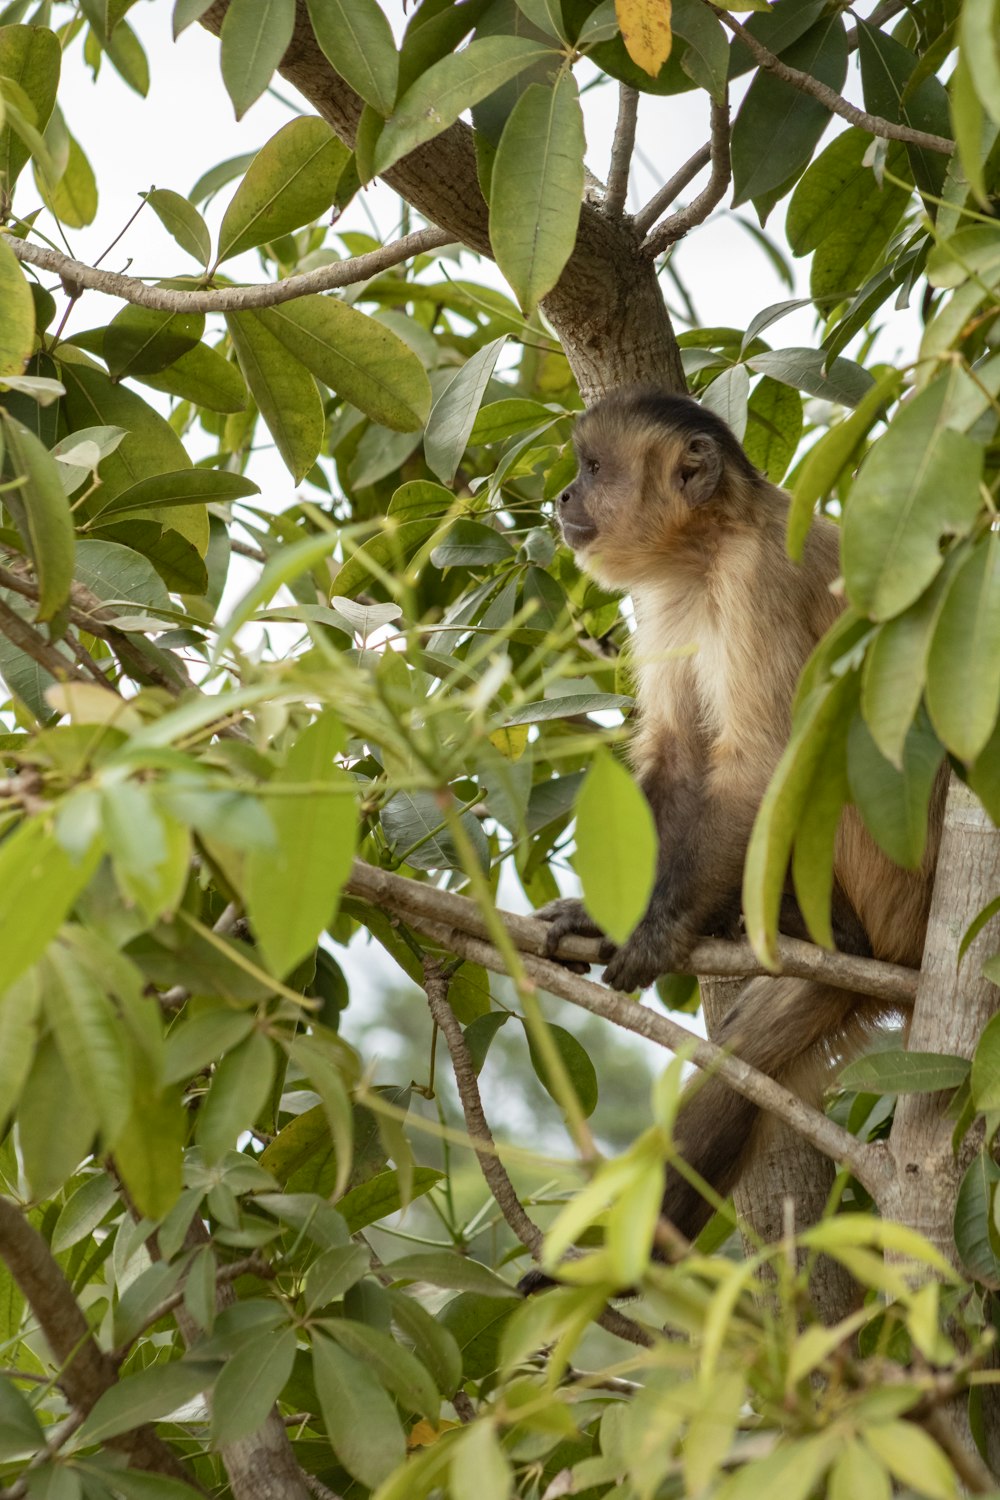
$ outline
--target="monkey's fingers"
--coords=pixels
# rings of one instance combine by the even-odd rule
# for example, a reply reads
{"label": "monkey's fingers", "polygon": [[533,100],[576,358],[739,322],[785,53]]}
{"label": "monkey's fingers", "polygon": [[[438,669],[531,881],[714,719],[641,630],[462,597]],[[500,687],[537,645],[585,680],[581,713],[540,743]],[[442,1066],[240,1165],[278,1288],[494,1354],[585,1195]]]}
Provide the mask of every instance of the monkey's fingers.
{"label": "monkey's fingers", "polygon": [[[549,924],[545,945],[545,952],[548,957],[555,957],[562,937],[574,935],[593,937],[603,936],[600,929],[588,915],[581,901],[575,898],[559,898],[548,903],[536,911],[535,916]],[[585,967],[581,972],[587,972]]]}

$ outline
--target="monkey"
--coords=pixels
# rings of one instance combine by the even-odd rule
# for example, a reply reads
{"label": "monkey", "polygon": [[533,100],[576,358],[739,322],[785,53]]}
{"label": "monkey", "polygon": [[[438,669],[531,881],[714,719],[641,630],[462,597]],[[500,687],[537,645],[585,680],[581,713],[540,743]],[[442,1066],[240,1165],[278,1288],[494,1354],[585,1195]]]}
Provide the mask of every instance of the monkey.
{"label": "monkey", "polygon": [[[646,912],[621,948],[603,940],[604,982],[623,992],[645,987],[667,972],[683,972],[690,950],[701,936],[738,937],[744,860],[754,819],[789,733],[793,697],[803,664],[840,612],[838,527],[817,516],[799,564],[789,558],[785,544],[789,497],[755,468],[725,421],[689,397],[637,387],[611,393],[578,418],[574,434],[579,473],[557,500],[560,528],[580,567],[605,587],[630,592],[635,615],[634,654],[638,726],[629,745],[632,766],[651,809],[659,842],[655,881]],[[873,999],[816,982],[778,977],[751,980],[714,1037],[719,1044],[817,1105],[833,1065],[855,1053],[887,1008]],[[920,870],[902,870],[876,845],[852,805],[844,809],[835,842],[832,929],[840,950],[917,967],[921,960],[948,773],[943,767],[932,794],[926,853]],[[714,1076],[685,1091],[674,1131],[681,1156],[722,1196],[733,1188],[752,1152],[760,1111]],[[692,1239],[712,1214],[709,1204],[679,1173],[668,1170],[662,1213]],[[535,913],[550,923],[546,950],[553,956],[566,933],[604,937],[579,900],[559,898]],[[779,924],[786,935],[808,937],[788,881]]]}

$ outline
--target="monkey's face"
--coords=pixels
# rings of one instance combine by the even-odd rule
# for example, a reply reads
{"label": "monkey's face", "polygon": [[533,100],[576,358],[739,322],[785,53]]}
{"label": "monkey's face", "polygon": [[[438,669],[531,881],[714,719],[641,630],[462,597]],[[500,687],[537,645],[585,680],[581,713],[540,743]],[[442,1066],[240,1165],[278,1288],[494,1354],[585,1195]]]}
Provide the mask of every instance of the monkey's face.
{"label": "monkey's face", "polygon": [[[584,569],[608,587],[629,587],[662,570],[665,553],[675,555],[692,531],[695,511],[704,511],[719,490],[724,464],[721,451],[711,432],[682,430],[652,416],[640,401],[613,396],[593,407],[577,423],[574,440],[578,461],[578,475],[559,497],[558,514],[564,537]],[[685,398],[672,398],[686,411],[697,406]]]}

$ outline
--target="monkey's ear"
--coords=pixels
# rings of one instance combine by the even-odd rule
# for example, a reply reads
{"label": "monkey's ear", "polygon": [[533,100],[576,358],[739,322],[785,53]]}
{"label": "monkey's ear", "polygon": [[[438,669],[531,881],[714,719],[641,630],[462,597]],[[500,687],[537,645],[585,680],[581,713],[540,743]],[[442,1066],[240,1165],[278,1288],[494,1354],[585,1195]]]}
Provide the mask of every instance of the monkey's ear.
{"label": "monkey's ear", "polygon": [[678,486],[688,504],[692,506],[703,504],[712,499],[718,488],[723,473],[723,457],[717,442],[708,433],[696,433],[686,438],[678,463],[677,474]]}

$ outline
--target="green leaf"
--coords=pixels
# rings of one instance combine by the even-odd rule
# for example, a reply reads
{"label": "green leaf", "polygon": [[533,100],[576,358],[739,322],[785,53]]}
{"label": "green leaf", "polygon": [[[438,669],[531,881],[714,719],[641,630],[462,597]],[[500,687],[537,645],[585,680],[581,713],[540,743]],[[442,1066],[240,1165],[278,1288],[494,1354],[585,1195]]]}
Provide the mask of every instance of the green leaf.
{"label": "green leaf", "polygon": [[565,71],[550,89],[534,83],[521,95],[506,122],[493,165],[490,194],[490,238],[496,260],[526,314],[531,315],[539,301],[553,288],[574,248],[583,194],[585,137],[576,79]]}
{"label": "green leaf", "polygon": [[1000,537],[992,529],[973,548],[955,572],[934,627],[927,664],[927,706],[936,731],[949,750],[967,763],[975,760],[991,737],[1000,707]]}
{"label": "green leaf", "polygon": [[597,751],[577,799],[575,867],[582,883],[584,904],[596,923],[618,944],[623,944],[646,910],[653,887],[657,854],[657,837],[649,805],[630,774],[605,750]]}
{"label": "green leaf", "polygon": [[790,856],[800,818],[813,789],[814,780],[829,737],[851,711],[858,686],[856,674],[849,673],[815,689],[802,704],[793,727],[792,736],[776,768],[756,818],[745,863],[743,898],[747,932],[756,951],[767,965],[777,963],[775,943],[779,910]]}
{"label": "green leaf", "polygon": [[338,73],[363,99],[383,116],[388,115],[396,99],[398,59],[389,22],[376,0],[308,0],[309,15],[319,46]]}
{"label": "green leaf", "polygon": [[[878,262],[908,202],[910,191],[886,179],[879,184],[871,167],[863,162],[872,141],[868,134],[860,130],[850,130],[837,137],[807,169],[791,198],[786,222],[789,245],[797,256],[814,250],[809,287],[814,299],[839,298],[856,289]],[[908,171],[905,147],[893,142],[887,156],[887,171],[906,180]]]}
{"label": "green leaf", "polygon": [[114,383],[104,372],[64,359],[60,365],[60,373],[67,392],[65,405],[70,424],[74,430],[99,425],[123,428],[128,435],[101,460],[99,472],[102,483],[101,495],[102,503],[137,481],[154,474],[174,471],[190,466],[190,459],[183,445],[167,421],[136,393],[123,385]]}
{"label": "green leaf", "polygon": [[154,509],[193,505],[224,504],[259,493],[259,486],[245,476],[227,471],[193,467],[170,473],[159,474],[140,481],[109,500],[108,504],[95,512],[102,524],[114,517]]}
{"label": "green leaf", "polygon": [[888,369],[862,397],[853,413],[835,425],[811,447],[798,469],[792,502],[789,512],[787,542],[789,555],[799,562],[812,520],[815,503],[830,492],[848,461],[885,409],[897,396],[902,384],[901,372]]}
{"label": "green leaf", "polygon": [[877,1500],[892,1500],[892,1485],[890,1477],[879,1461],[856,1438],[847,1442],[832,1466],[828,1480],[827,1496],[829,1500]]}
{"label": "green leaf", "polygon": [[130,305],[116,315],[106,330],[103,343],[104,358],[113,379],[159,373],[198,345],[204,332],[205,320],[203,314],[171,313]]}
{"label": "green leaf", "polygon": [[341,890],[349,874],[357,835],[357,815],[353,780],[334,760],[344,743],[344,731],[336,714],[327,711],[299,734],[285,762],[268,785],[277,791],[288,787],[288,794],[263,797],[278,839],[275,850],[251,851],[247,858],[245,896],[251,926],[273,972],[283,977],[314,948],[320,933],[334,919]]}
{"label": "green leaf", "polygon": [[25,1397],[7,1377],[0,1377],[0,1460],[5,1462],[11,1459],[33,1457],[46,1445],[44,1432],[34,1412]]}
{"label": "green leaf", "polygon": [[969,1076],[970,1065],[967,1059],[946,1054],[907,1051],[900,1049],[877,1051],[856,1060],[842,1069],[838,1077],[838,1087],[875,1093],[921,1093],[951,1090],[960,1087]]}
{"label": "green leaf", "polygon": [[[984,137],[985,112],[976,90],[964,51],[959,57],[949,83],[951,120],[961,169],[979,204],[988,209],[989,203],[984,173],[985,160],[988,154],[987,137]],[[1000,92],[1000,65],[997,69],[998,94]],[[957,164],[953,161],[949,170],[954,172]]]}
{"label": "green leaf", "polygon": [[371,1255],[364,1246],[356,1244],[337,1246],[323,1252],[310,1267],[304,1282],[305,1307],[309,1314],[340,1298],[370,1270]]}
{"label": "green leaf", "polygon": [[908,609],[880,627],[868,652],[863,669],[861,704],[866,721],[883,755],[898,769],[902,769],[904,745],[923,693],[930,642],[956,567],[967,553],[963,548],[956,548],[948,557],[943,568],[928,590]]}
{"label": "green leaf", "polygon": [[484,395],[505,340],[506,334],[481,347],[453,377],[435,401],[428,420],[424,440],[424,451],[428,466],[444,484],[451,484],[463,456]]}
{"label": "green leaf", "polygon": [[224,1057],[215,1070],[211,1086],[202,1103],[197,1119],[196,1138],[209,1161],[215,1162],[229,1149],[233,1147],[240,1132],[254,1124],[268,1099],[274,1076],[276,1058],[272,1044],[261,1032],[255,1031]]}
{"label": "green leaf", "polygon": [[206,407],[211,411],[229,414],[245,411],[248,400],[247,389],[237,363],[205,344],[198,344],[161,372],[136,376],[142,383],[156,389]]}
{"label": "green leaf", "polygon": [[747,424],[743,439],[743,445],[749,459],[772,483],[780,484],[795,453],[802,433],[803,421],[801,396],[786,385],[765,376],[757,384],[749,399],[747,410]]}
{"label": "green leaf", "polygon": [[267,87],[291,40],[295,18],[295,0],[230,0],[224,17],[220,34],[220,62],[223,81],[234,106],[236,118],[240,119]]}
{"label": "green leaf", "polygon": [[25,1173],[32,1195],[40,1200],[52,1196],[74,1172],[83,1157],[92,1151],[98,1123],[93,1101],[79,1091],[52,1036],[47,1034],[36,1047],[28,1077],[23,1087],[17,1110],[21,1152]]}
{"label": "green leaf", "polygon": [[218,263],[255,246],[274,240],[315,219],[332,205],[338,181],[350,154],[324,121],[315,116],[299,116],[280,129],[255,156],[224,215],[219,235]]}
{"label": "green leaf", "polygon": [[854,361],[840,357],[831,360],[824,351],[795,347],[764,353],[748,358],[746,362],[750,369],[820,398],[853,407],[858,405],[874,384],[873,377]]}
{"label": "green leaf", "polygon": [[118,1200],[115,1184],[110,1176],[102,1171],[98,1171],[73,1192],[62,1208],[53,1231],[51,1249],[57,1254],[90,1236]]}
{"label": "green leaf", "polygon": [[313,1335],[313,1371],[321,1412],[331,1446],[341,1464],[367,1488],[374,1489],[404,1460],[406,1449],[404,1434],[392,1401],[369,1367],[340,1348],[334,1340],[317,1331]]}
{"label": "green leaf", "polygon": [[[919,130],[947,137],[950,129],[950,115],[946,91],[937,77],[923,69],[926,74],[914,87],[918,57],[893,36],[862,21],[856,31],[865,107],[872,113]],[[943,187],[947,163],[946,155],[909,145],[910,164],[917,184],[923,191],[939,194]]]}
{"label": "green leaf", "polygon": [[413,1344],[422,1363],[432,1374],[442,1395],[450,1398],[455,1392],[462,1378],[462,1362],[460,1352],[453,1336],[414,1298],[396,1289],[389,1289],[387,1294],[392,1311],[393,1320],[406,1338]]}
{"label": "green leaf", "polygon": [[313,465],[323,441],[325,424],[322,400],[313,377],[270,331],[255,313],[227,315],[227,326],[250,392],[274,439],[281,457],[297,484]]}
{"label": "green leaf", "polygon": [[458,1257],[450,1252],[427,1251],[409,1255],[388,1263],[384,1269],[398,1281],[425,1281],[434,1286],[471,1292],[490,1298],[517,1298],[516,1290],[484,1265],[467,1257]]}
{"label": "green leaf", "polygon": [[[760,68],[749,88],[735,120],[732,133],[733,206],[752,200],[796,178],[809,160],[831,116],[823,104]],[[839,13],[822,18],[782,53],[782,61],[841,91],[847,71],[846,33]]]}
{"label": "green leaf", "polygon": [[82,1094],[92,1100],[99,1118],[103,1142],[109,1150],[113,1150],[127,1123],[131,1109],[132,1091],[127,1040],[113,1004],[84,966],[77,961],[71,951],[55,943],[48,954],[44,966],[44,1001],[46,1013],[68,1071]]}
{"label": "green leaf", "polygon": [[963,1177],[956,1200],[954,1219],[954,1238],[963,1266],[969,1275],[991,1286],[1000,1286],[1000,1241],[994,1221],[993,1208],[997,1184],[1000,1179],[1000,1167],[984,1149],[970,1164]]}
{"label": "green leaf", "polygon": [[147,559],[132,549],[116,543],[97,539],[84,539],[77,544],[75,577],[102,600],[109,603],[131,603],[157,610],[169,611],[171,607],[169,595],[162,581]]}
{"label": "green leaf", "polygon": [[486,1420],[466,1426],[452,1447],[450,1475],[451,1493],[456,1496],[476,1496],[478,1500],[507,1500],[516,1490],[512,1467],[493,1425]]}
{"label": "green leaf", "polygon": [[148,1422],[165,1417],[211,1386],[218,1369],[216,1362],[175,1360],[167,1364],[159,1363],[130,1375],[112,1386],[99,1397],[80,1430],[80,1443],[87,1444],[101,1442]]}
{"label": "green leaf", "polygon": [[264,1425],[292,1372],[296,1351],[296,1334],[293,1327],[270,1329],[264,1334],[241,1345],[225,1363],[213,1387],[211,1431],[212,1443],[222,1446],[250,1436]]}
{"label": "green leaf", "polygon": [[[10,25],[0,27],[0,76],[15,81],[33,109],[35,129],[44,130],[55,103],[60,74],[62,52],[59,40],[53,31],[40,25]],[[29,148],[7,122],[0,129],[0,185],[9,194],[29,157]]]}
{"label": "green leaf", "polygon": [[976,93],[984,108],[994,122],[1000,125],[1000,40],[998,36],[996,0],[966,0],[959,17],[959,33],[961,44],[961,57],[970,74]]}
{"label": "green leaf", "polygon": [[41,1003],[40,979],[37,971],[29,971],[4,990],[0,1000],[0,1124],[5,1124],[13,1114],[31,1066],[38,1038],[37,1024]]}
{"label": "green leaf", "polygon": [[[581,1108],[584,1117],[590,1116],[598,1103],[598,1083],[596,1071],[589,1055],[577,1038],[563,1028],[549,1023],[547,1027],[550,1036],[555,1044]],[[530,1030],[526,1027],[530,1058],[533,1069],[540,1082],[553,1099],[559,1102],[558,1092],[541,1053],[536,1047]]]}
{"label": "green leaf", "polygon": [[95,174],[87,157],[76,138],[69,134],[69,153],[65,170],[57,182],[53,183],[45,176],[36,158],[36,182],[47,207],[64,226],[71,228],[82,228],[93,222],[97,212],[98,192]]}
{"label": "green leaf", "polygon": [[137,1080],[133,1110],[116,1147],[115,1162],[131,1200],[140,1214],[154,1220],[162,1219],[175,1204],[182,1190],[183,1151],[188,1138],[189,1120],[180,1088],[159,1089],[151,1078],[143,1088]]}
{"label": "green leaf", "polygon": [[431,408],[431,387],[421,361],[391,329],[334,297],[311,295],[259,313],[262,323],[311,373],[341,397],[367,414],[372,420],[397,431],[414,432],[426,423]]}
{"label": "green leaf", "polygon": [[499,1030],[510,1018],[510,1013],[506,1011],[492,1011],[471,1021],[464,1031],[465,1040],[477,1075],[482,1071],[489,1049]]}
{"label": "green leaf", "polygon": [[417,1357],[388,1334],[360,1322],[344,1318],[330,1321],[327,1325],[329,1332],[342,1348],[372,1368],[383,1386],[394,1395],[406,1411],[421,1413],[436,1424],[440,1409],[439,1393],[429,1373]]}
{"label": "green leaf", "polygon": [[929,1500],[957,1500],[959,1490],[956,1475],[944,1453],[916,1423],[899,1421],[866,1425],[862,1432],[863,1441],[899,1482]]}
{"label": "green leaf", "polygon": [[207,266],[211,251],[211,237],[207,226],[202,216],[190,201],[177,192],[167,189],[153,189],[144,195],[146,201],[176,242],[202,266]]}
{"label": "green leaf", "polygon": [[538,702],[526,704],[505,717],[504,724],[509,727],[610,710],[622,711],[632,707],[634,699],[622,694],[571,693],[557,694],[552,697]]}
{"label": "green leaf", "polygon": [[939,379],[911,400],[898,413],[886,434],[871,448],[851,492],[842,529],[842,555],[847,590],[852,603],[878,620],[892,617],[914,602],[936,575],[942,565],[941,534],[966,535],[982,504],[979,489],[983,451],[978,442],[946,425],[944,381]]}
{"label": "green leaf", "polygon": [[38,619],[50,620],[67,601],[74,572],[74,534],[72,518],[56,462],[34,434],[6,412],[0,412],[0,429],[7,452],[7,462],[12,482],[4,488],[3,498],[33,561],[39,584]]}
{"label": "green leaf", "polygon": [[28,283],[19,263],[7,244],[0,240],[0,385],[5,374],[20,375],[31,356],[34,344],[35,324],[34,303]]}
{"label": "green leaf", "polygon": [[39,957],[58,930],[74,901],[90,880],[103,852],[97,839],[82,858],[74,861],[60,846],[47,822],[37,817],[24,823],[0,843],[0,949],[4,956],[4,983],[9,986]]}
{"label": "green leaf", "polygon": [[971,1086],[973,1100],[978,1111],[983,1113],[1000,1109],[1000,1016],[993,1016],[984,1029],[977,1044],[972,1064]]}
{"label": "green leaf", "polygon": [[479,567],[512,560],[514,556],[514,549],[502,533],[480,522],[463,518],[454,522],[441,542],[436,545],[430,555],[432,565],[441,568],[450,566]]}
{"label": "green leaf", "polygon": [[903,746],[901,764],[898,768],[883,756],[863,718],[857,714],[851,727],[848,743],[848,774],[852,797],[873,837],[894,862],[908,869],[918,869],[923,859],[926,843],[928,810],[931,796],[944,751],[927,724],[925,716],[910,728]]}
{"label": "green leaf", "polygon": [[[405,1207],[399,1172],[392,1170],[377,1173],[367,1181],[351,1189],[339,1201],[337,1206],[353,1234]],[[436,1169],[417,1166],[413,1171],[406,1202],[428,1193],[445,1175]]]}
{"label": "green leaf", "polygon": [[[462,862],[441,806],[433,792],[419,790],[412,793],[399,791],[382,807],[380,815],[383,832],[396,858],[420,869],[462,869]],[[489,851],[485,835],[477,818],[469,811],[461,815],[462,825],[484,869],[489,868]]]}
{"label": "green leaf", "polygon": [[389,118],[377,141],[373,162],[375,173],[382,174],[400,158],[449,127],[464,111],[493,93],[502,85],[542,59],[551,58],[555,70],[560,56],[549,44],[512,36],[491,36],[473,40],[468,46],[441,59],[421,74],[403,96]]}

